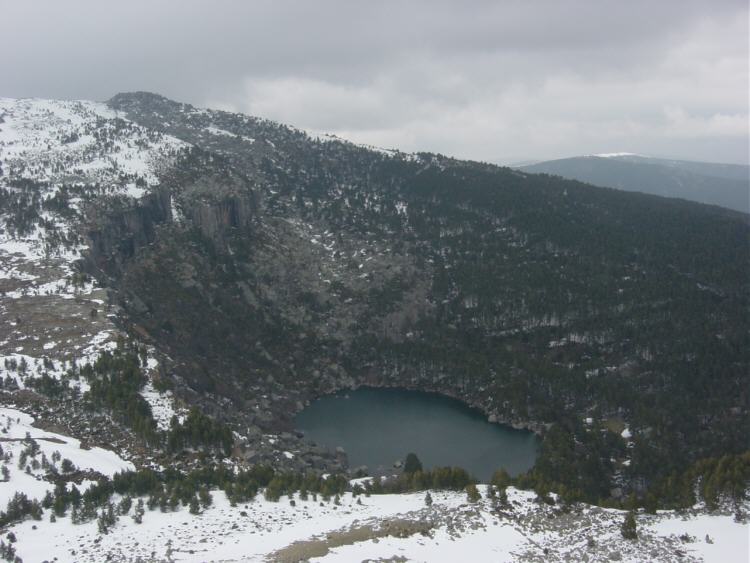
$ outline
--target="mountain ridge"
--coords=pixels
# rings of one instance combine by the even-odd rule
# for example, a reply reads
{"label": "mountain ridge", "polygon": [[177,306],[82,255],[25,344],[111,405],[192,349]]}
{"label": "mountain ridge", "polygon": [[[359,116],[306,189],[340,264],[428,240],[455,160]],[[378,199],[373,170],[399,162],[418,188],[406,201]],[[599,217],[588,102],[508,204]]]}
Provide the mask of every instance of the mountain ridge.
{"label": "mountain ridge", "polygon": [[518,167],[527,172],[552,174],[567,178],[628,191],[634,191],[669,197],[677,197],[701,203],[716,205],[750,214],[750,167],[742,165],[655,158],[631,153],[616,153],[609,155],[588,155],[545,161]]}

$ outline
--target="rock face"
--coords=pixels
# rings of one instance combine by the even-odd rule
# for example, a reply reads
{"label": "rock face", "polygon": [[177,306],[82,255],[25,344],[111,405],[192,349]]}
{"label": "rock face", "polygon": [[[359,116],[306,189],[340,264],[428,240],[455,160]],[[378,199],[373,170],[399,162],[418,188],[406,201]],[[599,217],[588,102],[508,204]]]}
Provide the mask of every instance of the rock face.
{"label": "rock face", "polygon": [[[747,416],[742,388],[747,362],[747,280],[744,269],[750,232],[745,216],[695,204],[600,189],[573,182],[434,155],[375,151],[338,141],[315,139],[300,131],[257,118],[196,108],[147,93],[115,95],[109,106],[143,129],[178,138],[190,147],[159,173],[158,184],[135,205],[97,207],[91,216],[89,268],[112,289],[124,312],[124,322],[172,360],[166,369],[187,398],[227,421],[273,433],[293,429],[292,415],[314,396],[359,385],[394,386],[441,392],[479,408],[495,420],[541,432],[551,421],[582,419],[591,410],[624,416],[637,428],[650,400],[669,408],[680,394],[680,411],[703,413],[713,435],[726,435],[725,445],[742,441],[730,428],[741,428]],[[702,433],[662,427],[687,449]],[[687,377],[695,390],[711,380],[720,400],[684,389]],[[714,446],[707,442],[700,449],[709,456]]]}
{"label": "rock face", "polygon": [[185,218],[187,225],[198,229],[205,238],[212,241],[218,248],[223,247],[230,232],[240,232],[246,235],[257,213],[257,195],[249,179],[243,175],[236,173],[221,160],[215,160],[212,156],[195,151],[179,163],[165,180],[177,204],[178,213]]}
{"label": "rock face", "polygon": [[215,242],[220,242],[224,237],[226,232],[230,229],[236,229],[243,230],[250,226],[253,215],[253,205],[248,199],[237,197],[226,199],[217,203],[206,203],[200,202],[189,208],[188,214],[193,223],[199,228],[202,235]]}
{"label": "rock face", "polygon": [[137,250],[153,242],[157,226],[171,221],[170,196],[166,190],[158,190],[146,195],[137,202],[131,202],[123,207],[112,209],[100,209],[95,213],[98,217],[88,230],[89,250],[86,255],[88,269],[112,275],[122,271],[124,264],[135,256]]}

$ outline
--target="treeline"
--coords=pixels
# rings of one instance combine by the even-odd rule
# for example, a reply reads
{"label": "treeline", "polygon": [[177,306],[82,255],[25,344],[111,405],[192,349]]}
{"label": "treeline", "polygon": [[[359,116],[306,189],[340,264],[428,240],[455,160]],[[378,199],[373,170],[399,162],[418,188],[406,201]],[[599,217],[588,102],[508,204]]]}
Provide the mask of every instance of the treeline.
{"label": "treeline", "polygon": [[[136,498],[136,511],[131,516],[140,524],[146,509],[167,512],[186,507],[194,514],[212,505],[212,490],[222,490],[232,506],[252,501],[262,489],[266,500],[277,502],[284,496],[292,496],[298,493],[301,500],[316,499],[339,502],[339,497],[349,490],[355,496],[399,493],[438,489],[462,491],[476,483],[464,469],[445,467],[427,471],[419,470],[389,479],[374,478],[364,483],[351,485],[347,476],[341,474],[325,476],[295,472],[279,472],[268,466],[258,465],[238,471],[223,464],[215,464],[184,472],[170,468],[160,472],[148,468],[117,473],[111,478],[102,477],[82,493],[73,484],[69,489],[64,478],[58,477],[53,491],[47,493],[41,502],[28,498],[24,493],[16,493],[0,516],[0,527],[29,518],[41,520],[44,510],[50,511],[52,520],[69,515],[74,524],[98,519],[103,532],[113,525],[117,518],[129,512]],[[120,495],[115,505],[114,494]]]}
{"label": "treeline", "polygon": [[26,494],[17,491],[12,498],[8,501],[5,511],[0,512],[0,529],[14,522],[21,521],[30,516],[36,520],[40,520],[43,513],[42,507],[36,499],[29,499]]}
{"label": "treeline", "polygon": [[582,424],[572,424],[567,427],[561,424],[555,424],[545,434],[536,463],[532,469],[516,478],[514,484],[523,489],[534,489],[543,497],[549,492],[557,492],[566,502],[576,502],[580,501],[597,504],[603,503],[609,498],[615,469],[612,459],[620,459],[626,454],[626,443],[620,436],[612,432],[604,431],[597,424],[587,427]]}
{"label": "treeline", "polygon": [[233,443],[232,433],[228,426],[202,413],[194,406],[182,423],[174,416],[169,429],[165,432],[158,430],[150,406],[140,392],[147,381],[141,370],[139,350],[134,347],[129,349],[123,344],[113,352],[103,352],[94,364],[85,366],[80,371],[90,385],[90,390],[84,394],[84,399],[95,407],[102,407],[114,413],[121,422],[130,428],[149,445],[164,448],[171,453],[177,453],[188,448],[226,456],[230,456]]}
{"label": "treeline", "polygon": [[412,472],[404,472],[397,477],[384,480],[377,477],[366,483],[364,487],[364,491],[371,494],[384,494],[414,492],[428,490],[447,490],[462,491],[470,484],[477,483],[466,470],[458,467],[437,467],[430,470],[418,469]]}
{"label": "treeline", "polygon": [[710,511],[717,508],[723,503],[728,502],[738,505],[747,498],[750,487],[750,451],[742,454],[703,459],[698,461],[682,472],[676,472],[652,484],[645,495],[640,498],[629,497],[628,502],[633,505],[642,506],[651,512],[657,509],[689,507],[702,500]]}
{"label": "treeline", "polygon": [[[606,506],[633,509],[641,507],[652,512],[658,509],[677,509],[690,507],[701,500],[710,509],[714,509],[724,502],[739,503],[747,498],[750,487],[750,452],[701,459],[682,471],[675,470],[663,477],[650,481],[624,476],[622,470],[617,470],[609,456],[622,459],[627,451],[623,440],[614,432],[603,432],[596,426],[588,430],[571,431],[555,424],[546,434],[535,467],[511,480],[512,484],[522,489],[533,489],[543,499],[551,492],[557,493],[563,502],[570,503],[579,501]],[[618,472],[625,489],[621,499],[613,498],[610,490]]]}
{"label": "treeline", "polygon": [[[103,477],[82,493],[73,485],[69,488],[65,477],[56,474],[54,491],[47,493],[41,502],[16,492],[0,516],[0,528],[28,518],[40,520],[45,510],[50,511],[50,521],[69,514],[74,524],[97,519],[100,531],[106,533],[120,516],[130,514],[136,523],[142,523],[146,510],[175,511],[185,506],[195,515],[213,504],[212,490],[223,491],[232,506],[252,501],[263,489],[265,500],[277,502],[285,495],[293,505],[296,493],[301,500],[333,500],[337,505],[344,492],[352,492],[353,497],[435,490],[466,491],[472,503],[480,499],[475,480],[464,470],[456,467],[441,467],[425,470],[418,468],[395,477],[384,479],[377,477],[361,483],[351,483],[346,475],[323,476],[296,472],[279,472],[268,466],[258,465],[241,470],[222,464],[211,464],[186,472],[171,468],[161,471],[146,468],[118,473],[111,479]],[[632,495],[619,502],[604,499],[601,504],[631,510],[640,507],[652,512],[659,508],[682,508],[691,506],[701,499],[710,510],[733,501],[739,515],[750,484],[750,452],[741,455],[702,460],[685,472],[661,484],[660,495],[655,494],[653,489],[645,496]],[[498,470],[492,477],[487,495],[507,505],[506,488],[511,485],[524,489],[533,489],[543,502],[554,503],[549,493],[557,492],[563,505],[581,500],[572,483],[546,480],[545,475],[536,468],[512,479],[505,470]],[[567,480],[572,474],[561,464],[561,479]]]}
{"label": "treeline", "polygon": [[[332,476],[326,479],[319,476],[275,472],[267,466],[257,466],[237,472],[223,464],[198,469],[185,473],[172,469],[159,472],[148,469],[118,473],[111,479],[101,478],[81,494],[75,485],[69,488],[64,480],[58,480],[53,492],[48,492],[41,502],[18,492],[9,501],[5,511],[0,512],[0,528],[30,517],[36,520],[42,520],[44,510],[51,511],[50,520],[69,515],[74,525],[98,519],[100,531],[106,532],[120,516],[129,513],[134,498],[147,497],[146,503],[138,499],[132,518],[141,524],[145,510],[174,511],[187,506],[193,514],[212,505],[211,489],[223,490],[232,505],[253,500],[262,488],[266,488],[266,499],[277,501],[283,495],[301,491],[305,494],[321,494],[325,498],[343,493],[348,488],[348,480],[342,476]],[[118,505],[113,504],[113,494],[121,495]]]}

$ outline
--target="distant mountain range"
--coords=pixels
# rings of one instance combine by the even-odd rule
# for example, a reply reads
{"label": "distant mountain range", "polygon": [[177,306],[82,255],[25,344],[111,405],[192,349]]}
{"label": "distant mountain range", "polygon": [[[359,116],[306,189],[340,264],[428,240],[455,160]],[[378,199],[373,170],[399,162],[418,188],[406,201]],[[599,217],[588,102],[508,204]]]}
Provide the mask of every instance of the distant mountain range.
{"label": "distant mountain range", "polygon": [[627,153],[611,153],[607,154],[589,155],[539,162],[515,167],[527,172],[548,174],[627,191],[635,191],[667,197],[681,198],[702,203],[717,205],[750,214],[750,167],[742,165],[699,162],[656,158]]}

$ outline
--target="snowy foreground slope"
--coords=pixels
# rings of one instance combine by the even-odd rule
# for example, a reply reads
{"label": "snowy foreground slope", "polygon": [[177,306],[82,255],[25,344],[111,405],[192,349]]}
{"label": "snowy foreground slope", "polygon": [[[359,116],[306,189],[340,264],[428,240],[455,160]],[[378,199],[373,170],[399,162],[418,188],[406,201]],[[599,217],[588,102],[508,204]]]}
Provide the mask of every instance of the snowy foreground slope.
{"label": "snowy foreground slope", "polygon": [[[106,200],[124,202],[140,198],[158,183],[157,172],[172,162],[188,145],[172,137],[151,131],[121,118],[104,104],[95,102],[0,98],[0,189],[7,193],[0,214],[0,373],[6,388],[24,390],[31,380],[45,374],[56,379],[62,378],[71,366],[93,363],[102,351],[114,349],[116,338],[122,334],[114,322],[118,309],[108,302],[107,292],[79,273],[75,265],[87,248],[81,232],[87,206]],[[164,424],[172,414],[166,398],[152,392],[144,394]],[[88,387],[84,381],[70,381],[83,392]]]}
{"label": "snowy foreground slope", "polygon": [[[468,557],[473,561],[715,561],[725,563],[748,560],[748,525],[736,523],[730,514],[705,514],[699,510],[682,513],[665,512],[638,516],[639,541],[624,540],[619,532],[624,513],[580,504],[568,512],[534,501],[534,493],[508,489],[509,506],[497,507],[486,496],[486,487],[481,486],[482,500],[472,505],[463,493],[432,491],[433,504],[427,507],[424,493],[360,496],[344,495],[337,506],[334,500],[283,498],[278,502],[268,502],[260,494],[254,501],[232,507],[222,491],[212,491],[213,504],[194,516],[185,507],[174,511],[146,510],[142,524],[134,523],[132,508],[104,535],[98,530],[96,520],[74,525],[70,513],[51,521],[48,509],[39,520],[30,519],[9,527],[2,539],[12,532],[17,556],[27,562],[172,561],[330,561],[345,562],[370,560],[452,562]],[[17,461],[31,438],[41,447],[34,459],[69,460],[78,470],[110,476],[117,471],[131,469],[133,465],[100,448],[80,449],[78,440],[33,428],[31,417],[15,409],[0,408],[0,430],[5,466],[9,468],[9,480],[0,484],[0,495],[5,502],[18,490],[40,500],[53,486],[43,479],[45,470],[32,470],[27,473],[17,468]],[[77,485],[82,492],[90,482],[84,479]]]}
{"label": "snowy foreground slope", "polygon": [[[133,464],[123,460],[113,452],[96,447],[82,450],[80,440],[36,428],[32,425],[34,418],[23,412],[9,408],[0,408],[0,445],[2,445],[4,456],[17,462],[30,439],[37,443],[40,451],[37,455],[46,457],[53,465],[65,459],[72,460],[77,469],[94,472],[110,477],[117,472],[135,469]],[[18,467],[18,463],[6,463],[9,473],[9,479],[0,485],[0,506],[4,507],[16,491],[24,492],[29,498],[41,499],[47,491],[53,491],[53,485],[44,479],[46,468],[33,469],[28,473]],[[59,460],[55,460],[59,453]]]}
{"label": "snowy foreground slope", "polygon": [[[129,514],[120,516],[116,525],[105,535],[98,532],[96,521],[73,525],[69,514],[51,523],[47,512],[41,521],[28,520],[12,527],[17,555],[27,562],[50,560],[77,562],[154,560],[159,561],[292,561],[304,559],[344,562],[370,560],[427,561],[455,561],[468,557],[473,561],[591,561],[612,560],[635,561],[747,561],[748,526],[735,523],[730,515],[663,512],[656,516],[638,515],[640,539],[635,543],[620,537],[621,512],[580,505],[567,514],[533,500],[533,493],[508,489],[510,506],[496,511],[486,497],[476,504],[468,503],[464,494],[449,492],[432,492],[433,504],[427,508],[423,493],[352,498],[351,494],[344,495],[339,506],[330,501],[290,499],[283,496],[280,502],[269,502],[260,497],[247,504],[232,507],[222,492],[213,491],[213,505],[195,516],[183,508],[175,512],[146,511],[142,524],[136,524]],[[41,497],[50,485],[12,467],[23,443],[5,441],[31,434],[49,458],[57,450],[75,465],[109,475],[130,465],[108,451],[77,449],[77,441],[33,428],[29,417],[13,409],[1,409],[0,426],[7,429],[2,442],[6,456],[12,452],[10,481],[0,484],[3,499],[19,488],[31,496]]]}

